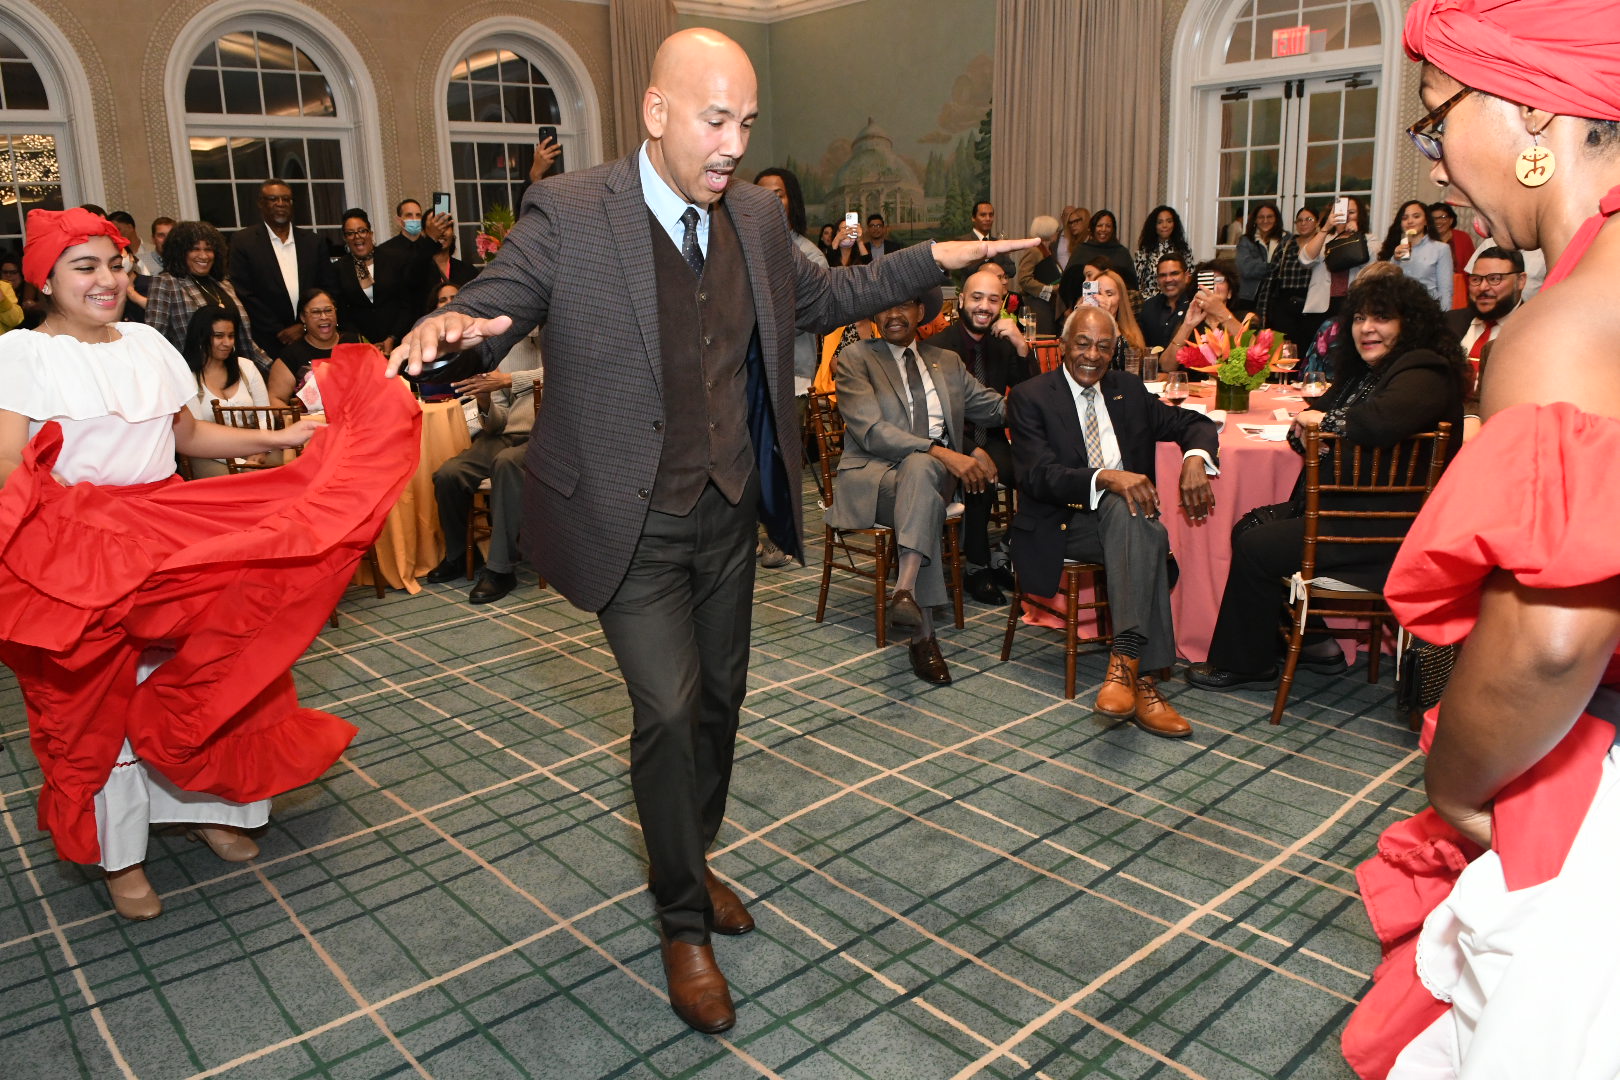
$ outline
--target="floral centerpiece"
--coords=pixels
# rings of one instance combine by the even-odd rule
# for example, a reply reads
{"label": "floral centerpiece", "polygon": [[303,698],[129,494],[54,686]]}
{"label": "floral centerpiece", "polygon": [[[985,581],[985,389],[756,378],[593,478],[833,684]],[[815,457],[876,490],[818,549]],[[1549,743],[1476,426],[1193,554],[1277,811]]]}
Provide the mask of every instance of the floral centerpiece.
{"label": "floral centerpiece", "polygon": [[475,237],[475,245],[479,256],[484,263],[488,263],[500,248],[515,223],[515,217],[512,211],[503,204],[496,203],[489,206],[480,224],[480,230]]}
{"label": "floral centerpiece", "polygon": [[1250,392],[1264,384],[1271,371],[1272,360],[1279,354],[1284,343],[1283,336],[1270,329],[1256,330],[1252,324],[1253,314],[1246,317],[1242,333],[1235,338],[1223,330],[1195,330],[1192,341],[1178,352],[1176,359],[1185,368],[1214,374],[1217,380],[1216,407],[1231,412],[1248,411]]}

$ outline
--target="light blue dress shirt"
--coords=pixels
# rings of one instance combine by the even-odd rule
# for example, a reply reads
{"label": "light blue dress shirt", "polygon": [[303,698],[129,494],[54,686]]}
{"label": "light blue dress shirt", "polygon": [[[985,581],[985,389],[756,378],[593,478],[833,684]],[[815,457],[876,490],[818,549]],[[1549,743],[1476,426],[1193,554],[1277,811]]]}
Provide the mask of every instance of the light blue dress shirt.
{"label": "light blue dress shirt", "polygon": [[638,154],[640,180],[645,203],[655,218],[663,227],[678,251],[681,249],[685,231],[681,218],[689,206],[698,211],[697,236],[700,249],[707,257],[710,217],[708,210],[687,202],[659,176],[650,161],[645,140]]}
{"label": "light blue dress shirt", "polygon": [[1430,239],[1426,236],[1420,236],[1412,246],[1409,259],[1397,261],[1404,274],[1418,281],[1438,303],[1442,310],[1450,310],[1453,300],[1453,260],[1450,246]]}

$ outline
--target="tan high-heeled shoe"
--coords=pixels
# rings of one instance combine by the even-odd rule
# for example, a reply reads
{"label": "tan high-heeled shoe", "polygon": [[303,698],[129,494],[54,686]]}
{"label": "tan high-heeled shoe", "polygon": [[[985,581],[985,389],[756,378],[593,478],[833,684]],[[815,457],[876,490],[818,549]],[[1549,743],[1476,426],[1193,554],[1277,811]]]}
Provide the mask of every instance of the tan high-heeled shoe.
{"label": "tan high-heeled shoe", "polygon": [[186,836],[192,841],[205,843],[222,861],[234,863],[246,862],[258,856],[259,850],[257,843],[239,829],[228,826],[199,826],[187,830]]}
{"label": "tan high-heeled shoe", "polygon": [[162,911],[161,900],[146,877],[141,863],[118,871],[106,871],[105,875],[108,891],[115,909],[122,917],[134,921],[143,921],[157,917]]}

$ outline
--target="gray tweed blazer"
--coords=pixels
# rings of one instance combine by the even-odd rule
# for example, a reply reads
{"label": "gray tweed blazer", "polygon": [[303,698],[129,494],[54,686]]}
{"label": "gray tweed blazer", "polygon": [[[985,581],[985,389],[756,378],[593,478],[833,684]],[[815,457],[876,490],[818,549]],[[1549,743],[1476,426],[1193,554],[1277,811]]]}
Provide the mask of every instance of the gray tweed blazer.
{"label": "gray tweed blazer", "polygon": [[[481,317],[512,316],[511,342],[540,324],[545,376],[543,405],[528,447],[522,542],[531,564],[569,601],[590,612],[604,608],[624,578],[644,524],[661,454],[664,403],[651,223],[640,185],[635,153],[609,164],[544,180],[528,188],[520,218],[490,266],[462,290],[449,309]],[[802,443],[793,382],[794,334],[798,328],[825,333],[944,281],[927,244],[905,249],[868,266],[833,269],[816,266],[799,253],[775,194],[735,179],[725,196],[747,263],[781,455],[789,478],[801,476]],[[803,543],[802,507],[793,499],[795,530]],[[486,352],[500,358],[510,343],[504,339]]]}

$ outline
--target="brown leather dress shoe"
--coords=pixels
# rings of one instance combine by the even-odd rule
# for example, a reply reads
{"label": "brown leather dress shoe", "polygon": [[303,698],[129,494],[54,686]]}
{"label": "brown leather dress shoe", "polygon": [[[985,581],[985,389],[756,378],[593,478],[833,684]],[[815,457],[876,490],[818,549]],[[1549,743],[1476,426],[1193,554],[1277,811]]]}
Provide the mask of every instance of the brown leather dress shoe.
{"label": "brown leather dress shoe", "polygon": [[710,870],[705,870],[705,881],[713,913],[710,928],[713,932],[729,936],[746,934],[755,928],[755,922],[739,896]]}
{"label": "brown leather dress shoe", "polygon": [[1134,723],[1148,733],[1165,738],[1188,738],[1192,733],[1191,726],[1161,694],[1153,677],[1144,675],[1137,678]]}
{"label": "brown leather dress shoe", "polygon": [[727,982],[717,966],[710,945],[698,945],[661,938],[661,952],[671,1006],[677,1015],[694,1030],[709,1034],[719,1034],[734,1026],[736,1017]]}
{"label": "brown leather dress shoe", "polygon": [[928,638],[910,642],[909,646],[912,670],[920,679],[935,685],[949,685],[952,679],[938,646],[936,637],[931,636]]}
{"label": "brown leather dress shoe", "polygon": [[1098,693],[1094,707],[1097,712],[1116,719],[1129,719],[1135,716],[1138,700],[1135,688],[1139,667],[1139,660],[1129,658],[1117,653],[1111,653],[1104,681]]}
{"label": "brown leather dress shoe", "polygon": [[922,613],[910,590],[898,589],[890,597],[887,608],[887,616],[890,627],[898,630],[913,631],[922,626]]}

